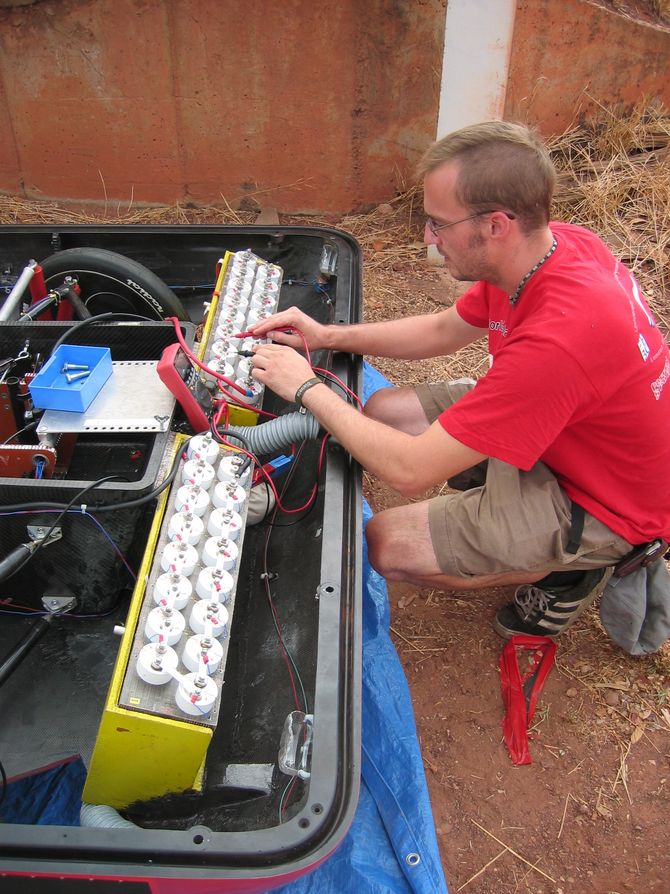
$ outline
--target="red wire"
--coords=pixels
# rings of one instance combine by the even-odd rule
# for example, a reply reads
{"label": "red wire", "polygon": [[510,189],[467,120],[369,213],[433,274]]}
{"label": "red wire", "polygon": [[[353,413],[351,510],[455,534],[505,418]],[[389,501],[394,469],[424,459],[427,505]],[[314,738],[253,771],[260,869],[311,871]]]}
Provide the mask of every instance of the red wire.
{"label": "red wire", "polygon": [[311,493],[306,503],[299,507],[291,509],[285,507],[282,503],[276,488],[270,476],[262,466],[260,468],[274,494],[278,508],[285,514],[294,514],[304,511],[310,507],[314,501],[318,492],[318,483],[322,468],[326,444],[330,436],[326,435],[322,441],[317,468],[317,479],[314,485]]}
{"label": "red wire", "polygon": [[[273,331],[277,331],[297,335],[302,340],[305,354],[308,361],[311,365],[310,353],[305,336],[300,330],[292,326],[286,326],[284,327],[276,327]],[[234,335],[235,338],[254,337],[254,333],[251,331],[243,331]]]}
{"label": "red wire", "polygon": [[224,429],[228,427],[229,408],[227,401],[222,401],[218,407],[215,412],[214,417],[214,426],[218,429],[223,416],[225,420],[223,425]]}
{"label": "red wire", "polygon": [[202,370],[208,374],[213,376],[218,382],[222,381],[240,393],[246,396],[248,392],[232,380],[216,372],[208,367],[193,354],[186,344],[181,333],[180,321],[175,317],[166,317],[168,321],[173,323],[177,340],[180,346],[189,359]]}
{"label": "red wire", "polygon": [[258,415],[272,419],[277,418],[277,415],[267,411],[245,404],[238,402],[237,399],[230,395],[223,389],[219,385],[219,389],[230,399],[229,404],[237,408],[250,410],[252,412]]}
{"label": "red wire", "polygon": [[284,800],[282,806],[282,818],[286,811],[289,801],[299,777],[295,775],[290,783],[285,795]]}
{"label": "red wire", "polygon": [[225,435],[219,434],[222,442],[233,449],[247,456],[253,461],[265,478],[275,497],[277,506],[284,514],[295,514],[304,511],[310,507],[317,495],[319,478],[322,470],[326,444],[330,436],[326,435],[323,440],[320,450],[317,468],[317,479],[308,500],[300,507],[290,509],[284,506],[281,501],[276,487],[269,474],[260,463],[257,457],[237,444],[231,443],[225,438]]}
{"label": "red wire", "polygon": [[287,667],[295,704],[297,710],[301,710],[301,706],[299,700],[292,668],[288,656],[284,642],[282,627],[279,618],[275,609],[273,600],[271,595],[269,582],[266,576],[264,580],[267,598],[278,630],[279,641],[283,657]]}
{"label": "red wire", "polygon": [[350,390],[340,378],[330,371],[319,367],[313,367],[313,371],[327,376],[338,384],[343,390],[348,395],[355,400],[360,409],[362,409],[362,403],[356,394],[351,389]]}

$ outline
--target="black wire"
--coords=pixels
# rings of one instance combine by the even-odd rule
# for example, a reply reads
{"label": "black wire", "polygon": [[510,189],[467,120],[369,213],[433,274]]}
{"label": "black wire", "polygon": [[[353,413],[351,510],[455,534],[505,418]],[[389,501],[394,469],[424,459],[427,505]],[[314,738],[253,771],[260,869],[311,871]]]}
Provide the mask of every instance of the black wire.
{"label": "black wire", "polygon": [[27,320],[32,320],[41,313],[48,309],[59,300],[60,296],[53,292],[52,292],[32,306],[18,318],[18,322],[23,322]]}
{"label": "black wire", "polygon": [[[122,509],[134,508],[149,502],[161,494],[174,480],[177,474],[179,466],[179,461],[184,450],[195,435],[187,438],[176,453],[171,471],[161,484],[148,493],[133,500],[129,500],[107,504],[90,504],[88,508],[97,514]],[[43,509],[56,509],[71,508],[71,504],[65,504],[57,502],[27,502],[20,504],[4,505],[0,506],[0,511],[4,512],[27,511],[39,511]]]}
{"label": "black wire", "polygon": [[[71,500],[65,507],[56,517],[54,521],[48,529],[45,535],[38,540],[35,549],[27,553],[25,559],[8,575],[3,579],[7,580],[24,568],[36,555],[39,551],[48,541],[51,534],[60,523],[69,510],[77,502],[89,491],[108,481],[119,479],[118,475],[111,475],[102,478],[90,483],[84,488],[77,492]],[[3,511],[7,511],[5,507],[2,507]]]}
{"label": "black wire", "polygon": [[0,446],[3,446],[10,443],[13,439],[22,434],[34,428],[39,424],[39,419],[30,423],[24,427],[20,429],[8,437]]}
{"label": "black wire", "polygon": [[239,474],[242,475],[247,469],[253,461],[252,456],[255,456],[252,451],[250,442],[247,437],[227,429],[217,429],[212,419],[210,430],[216,441],[221,444],[225,444],[224,438],[234,438],[240,441],[244,447],[251,456],[245,455]]}
{"label": "black wire", "polygon": [[0,760],[0,775],[2,782],[2,787],[0,791],[0,806],[3,802],[6,794],[7,786],[7,778],[5,770],[3,765]]}
{"label": "black wire", "polygon": [[91,323],[95,322],[121,318],[124,319],[133,319],[148,322],[156,322],[156,320],[148,317],[134,314],[119,312],[107,312],[102,314],[97,315],[81,320],[69,327],[67,331],[57,340],[51,349],[50,356],[63,344],[67,342],[74,333],[83,327]]}

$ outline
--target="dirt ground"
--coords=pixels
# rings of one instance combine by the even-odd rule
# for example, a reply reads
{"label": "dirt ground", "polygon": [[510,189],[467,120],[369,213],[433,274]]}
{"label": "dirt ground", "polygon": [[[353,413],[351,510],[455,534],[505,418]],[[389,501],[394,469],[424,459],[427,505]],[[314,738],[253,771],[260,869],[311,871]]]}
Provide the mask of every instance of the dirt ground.
{"label": "dirt ground", "polygon": [[[555,663],[540,696],[530,737],[531,765],[514,767],[502,738],[503,705],[500,686],[499,660],[503,643],[490,626],[495,609],[511,599],[513,588],[449,593],[391,584],[389,590],[392,609],[392,635],[409,682],[445,875],[451,894],[464,890],[474,894],[617,894],[646,891],[670,893],[670,852],[662,830],[667,820],[670,782],[670,645],[652,657],[632,658],[617,648],[601,629],[596,606],[559,640]],[[405,303],[407,313],[436,308],[453,298],[455,289],[447,274],[426,264],[423,271],[414,263],[410,275],[393,274],[384,287],[393,294],[394,309]],[[374,360],[374,364],[396,384],[424,378],[425,365]],[[403,497],[366,475],[365,495],[375,511],[403,502]],[[387,315],[376,290],[365,302],[367,319]],[[430,375],[454,373],[446,361],[433,367]]]}

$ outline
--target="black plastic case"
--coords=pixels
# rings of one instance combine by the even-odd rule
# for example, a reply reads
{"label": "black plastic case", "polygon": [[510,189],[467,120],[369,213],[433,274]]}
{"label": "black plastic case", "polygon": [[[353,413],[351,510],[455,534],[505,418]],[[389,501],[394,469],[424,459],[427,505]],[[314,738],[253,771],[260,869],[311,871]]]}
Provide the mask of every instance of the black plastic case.
{"label": "black plastic case", "polygon": [[[357,801],[360,768],[361,606],[361,488],[359,468],[337,444],[330,442],[315,506],[305,515],[279,517],[268,542],[265,524],[246,530],[221,716],[207,760],[204,801],[189,815],[147,810],[145,828],[133,830],[0,824],[0,891],[56,891],[55,878],[98,880],[99,890],[106,890],[107,880],[126,881],[128,890],[167,892],[263,891],[290,880],[317,864],[336,848],[351,822]],[[328,228],[286,227],[235,227],[19,226],[0,228],[0,263],[18,273],[31,257],[41,261],[56,250],[85,246],[113,250],[143,264],[176,289],[196,322],[220,257],[247,248],[285,270],[279,308],[295,303],[322,322],[357,322],[361,314],[361,262],[358,244],[346,233]],[[111,629],[124,618],[124,604],[119,605],[118,563],[106,570],[101,556],[109,545],[89,529],[81,535],[81,555],[59,554],[54,544],[43,551],[51,563],[45,574],[20,581],[24,593],[32,588],[36,597],[54,572],[75,589],[96,564],[103,569],[95,586],[101,618],[59,619],[0,690],[0,758],[11,776],[74,753],[90,755],[118,644]],[[229,766],[276,764],[281,731],[294,702],[261,572],[266,564],[271,573],[273,600],[315,720],[310,779],[297,785],[280,822],[280,801],[288,779],[275,768],[269,796],[222,790],[220,785]],[[66,501],[89,478],[84,456],[80,481],[26,482],[0,478],[0,508],[42,500]],[[319,454],[314,441],[305,448],[285,499],[291,505],[300,505],[311,490]],[[128,516],[115,526],[109,511],[103,521],[130,556],[144,549],[147,520]],[[106,498],[114,502],[125,491],[146,492],[165,449],[158,436],[148,447],[144,467],[126,488],[105,487]],[[313,364],[330,367],[353,391],[362,391],[361,358],[317,352]],[[0,657],[24,632],[28,619],[0,616]],[[4,517],[0,519],[0,551],[3,555],[17,540],[18,520]],[[168,325],[156,323],[141,348],[151,355],[160,352]],[[11,351],[20,324],[0,324],[0,352]],[[336,274],[326,282],[319,273],[325,245],[330,265],[337,256]],[[35,336],[54,340],[57,324],[35,323]],[[266,407],[281,411],[286,405],[266,394]],[[97,467],[96,445],[90,447],[91,470]]]}

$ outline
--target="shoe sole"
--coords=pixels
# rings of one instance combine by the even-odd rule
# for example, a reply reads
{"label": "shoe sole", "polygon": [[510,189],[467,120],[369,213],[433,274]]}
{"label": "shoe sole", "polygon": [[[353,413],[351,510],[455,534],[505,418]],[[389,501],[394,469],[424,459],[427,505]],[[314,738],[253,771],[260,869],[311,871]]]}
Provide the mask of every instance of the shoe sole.
{"label": "shoe sole", "polygon": [[[575,609],[567,622],[562,626],[560,630],[553,633],[534,634],[544,636],[554,641],[578,620],[581,615],[585,612],[602,593],[613,572],[613,568],[608,567],[603,577],[588,597],[585,597],[581,605]],[[495,615],[492,626],[495,632],[505,639],[510,639],[512,636],[520,634],[520,631],[505,627]]]}

